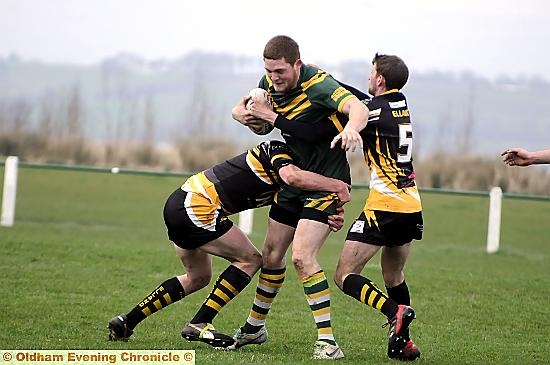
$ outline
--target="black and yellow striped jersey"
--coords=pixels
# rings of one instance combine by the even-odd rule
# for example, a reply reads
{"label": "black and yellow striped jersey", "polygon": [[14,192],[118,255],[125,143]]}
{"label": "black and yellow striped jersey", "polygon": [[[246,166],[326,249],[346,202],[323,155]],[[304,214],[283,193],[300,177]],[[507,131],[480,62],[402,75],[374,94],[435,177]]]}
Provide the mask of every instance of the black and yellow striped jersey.
{"label": "black and yellow striped jersey", "polygon": [[350,182],[350,173],[345,151],[338,149],[330,149],[331,139],[342,130],[348,117],[341,113],[344,103],[355,96],[343,87],[331,76],[318,68],[302,65],[297,87],[289,92],[276,92],[267,74],[260,80],[259,87],[267,90],[273,104],[274,111],[293,122],[313,125],[327,123],[334,127],[334,133],[325,135],[314,142],[309,142],[283,131],[282,135],[289,147],[296,157],[300,159],[301,168],[327,176]]}
{"label": "black and yellow striped jersey", "polygon": [[395,89],[374,97],[370,100],[363,101],[369,109],[369,118],[367,126],[361,133],[363,139],[365,160],[370,170],[370,191],[365,206],[365,210],[378,210],[394,212],[409,213],[421,211],[421,200],[415,181],[415,175],[412,162],[413,138],[412,125],[405,96]]}
{"label": "black and yellow striped jersey", "polygon": [[227,215],[237,213],[248,209],[255,208],[271,204],[275,194],[279,189],[281,182],[278,172],[280,168],[294,162],[287,144],[280,141],[265,141],[248,151],[192,176],[181,186],[184,191],[201,194],[209,199],[212,204],[219,205]]}

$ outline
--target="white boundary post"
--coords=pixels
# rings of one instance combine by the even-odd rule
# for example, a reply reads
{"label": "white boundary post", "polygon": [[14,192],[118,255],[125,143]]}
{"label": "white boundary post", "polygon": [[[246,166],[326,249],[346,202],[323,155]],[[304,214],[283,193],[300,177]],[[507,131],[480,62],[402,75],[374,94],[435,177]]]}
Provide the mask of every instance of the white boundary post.
{"label": "white boundary post", "polygon": [[8,156],[5,162],[2,207],[0,225],[3,226],[10,227],[14,225],[17,182],[18,168],[18,156]]}
{"label": "white boundary post", "polygon": [[250,209],[239,213],[239,227],[246,235],[250,235],[252,233],[253,227],[253,211],[254,210]]}
{"label": "white boundary post", "polygon": [[487,253],[491,254],[497,252],[499,248],[500,238],[501,212],[502,195],[502,191],[500,187],[493,187],[490,192],[489,216],[488,223],[487,248]]}

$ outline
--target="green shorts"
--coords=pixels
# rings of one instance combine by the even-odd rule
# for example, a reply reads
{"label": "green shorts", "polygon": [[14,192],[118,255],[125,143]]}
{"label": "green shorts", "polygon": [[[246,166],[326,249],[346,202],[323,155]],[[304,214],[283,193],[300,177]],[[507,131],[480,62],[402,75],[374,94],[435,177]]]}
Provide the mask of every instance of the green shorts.
{"label": "green shorts", "polygon": [[328,224],[328,216],[332,215],[336,213],[336,209],[340,201],[335,193],[327,192],[304,191],[284,185],[275,197],[275,204],[284,209],[291,212],[296,215],[301,219],[308,219],[317,221]]}

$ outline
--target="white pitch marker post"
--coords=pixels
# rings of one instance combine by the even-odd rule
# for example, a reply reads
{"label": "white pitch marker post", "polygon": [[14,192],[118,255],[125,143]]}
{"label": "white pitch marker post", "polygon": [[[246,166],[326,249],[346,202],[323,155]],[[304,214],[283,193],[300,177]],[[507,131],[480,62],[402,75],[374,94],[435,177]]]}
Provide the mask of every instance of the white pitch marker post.
{"label": "white pitch marker post", "polygon": [[248,209],[250,210],[246,210],[239,213],[239,227],[241,231],[247,235],[251,235],[253,228],[253,209]]}
{"label": "white pitch marker post", "polygon": [[4,179],[1,216],[0,226],[10,227],[14,225],[16,198],[18,168],[18,156],[8,156],[5,162]]}
{"label": "white pitch marker post", "polygon": [[491,254],[497,252],[499,248],[500,238],[501,212],[502,198],[503,194],[500,187],[493,187],[490,192],[489,215],[488,224],[487,247],[487,253]]}

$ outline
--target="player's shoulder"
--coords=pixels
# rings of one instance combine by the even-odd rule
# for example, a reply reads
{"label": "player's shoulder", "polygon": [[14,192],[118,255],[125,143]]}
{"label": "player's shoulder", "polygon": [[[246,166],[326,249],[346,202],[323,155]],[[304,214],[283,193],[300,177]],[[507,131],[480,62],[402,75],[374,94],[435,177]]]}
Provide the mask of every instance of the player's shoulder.
{"label": "player's shoulder", "polygon": [[349,90],[340,85],[338,81],[329,74],[321,69],[311,66],[306,66],[308,71],[305,76],[305,81],[301,82],[301,87],[308,96],[308,99],[313,102],[317,102],[324,105],[326,104],[327,100],[332,100],[334,103],[339,104],[348,99],[354,96]]}
{"label": "player's shoulder", "polygon": [[301,68],[301,73],[300,77],[302,80],[302,82],[308,82],[315,81],[315,83],[324,82],[328,80],[332,82],[336,82],[330,74],[322,69],[316,66],[312,65],[307,65],[303,64]]}
{"label": "player's shoulder", "polygon": [[368,100],[363,101],[369,109],[378,108],[388,108],[390,109],[403,108],[407,106],[407,102],[406,98],[403,93],[396,90],[378,95],[373,97]]}

